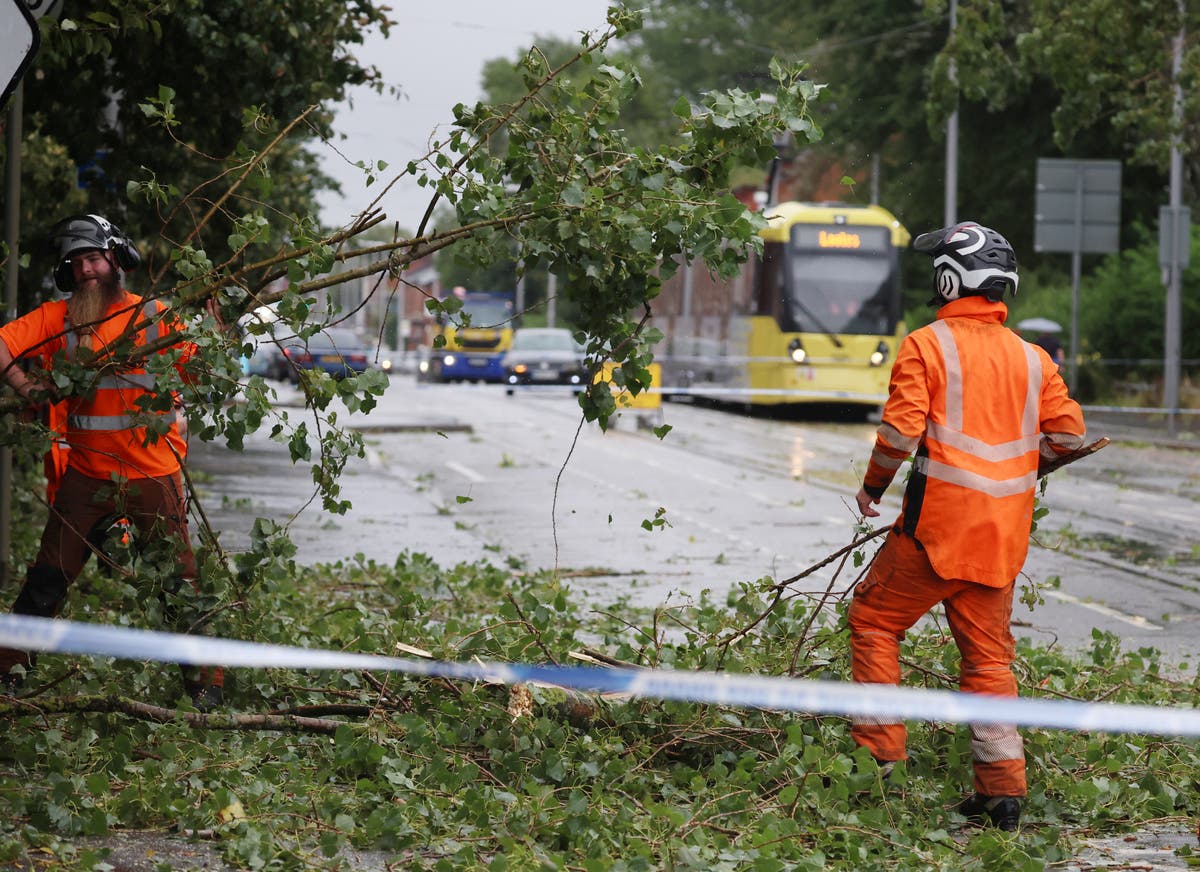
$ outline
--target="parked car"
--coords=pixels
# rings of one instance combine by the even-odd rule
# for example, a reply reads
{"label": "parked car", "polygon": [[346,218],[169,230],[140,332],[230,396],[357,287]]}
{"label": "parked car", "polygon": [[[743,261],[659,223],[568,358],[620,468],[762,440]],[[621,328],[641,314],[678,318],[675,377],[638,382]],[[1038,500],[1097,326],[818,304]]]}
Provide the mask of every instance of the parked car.
{"label": "parked car", "polygon": [[371,364],[373,353],[352,329],[331,327],[327,328],[305,340],[294,339],[284,345],[284,352],[290,364],[292,380],[297,380],[297,370],[308,370],[321,369],[338,379],[364,372]]}
{"label": "parked car", "polygon": [[581,386],[586,383],[587,373],[584,361],[585,349],[576,342],[570,330],[559,328],[522,328],[515,331],[511,349],[505,354],[502,363],[505,372],[506,392],[511,395],[518,386],[541,384],[551,384]]}

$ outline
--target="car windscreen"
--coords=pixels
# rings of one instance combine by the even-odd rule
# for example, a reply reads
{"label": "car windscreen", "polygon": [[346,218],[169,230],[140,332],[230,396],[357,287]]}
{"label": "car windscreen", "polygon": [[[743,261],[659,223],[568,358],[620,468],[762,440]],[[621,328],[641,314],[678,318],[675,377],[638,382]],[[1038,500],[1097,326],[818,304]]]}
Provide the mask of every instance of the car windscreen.
{"label": "car windscreen", "polygon": [[311,350],[331,350],[335,349],[340,352],[359,351],[363,350],[363,343],[353,331],[341,329],[327,329],[314,335],[307,340],[307,347]]}
{"label": "car windscreen", "polygon": [[519,331],[514,335],[513,346],[514,350],[529,351],[548,351],[552,350],[576,352],[580,350],[569,332],[565,331],[532,332]]}

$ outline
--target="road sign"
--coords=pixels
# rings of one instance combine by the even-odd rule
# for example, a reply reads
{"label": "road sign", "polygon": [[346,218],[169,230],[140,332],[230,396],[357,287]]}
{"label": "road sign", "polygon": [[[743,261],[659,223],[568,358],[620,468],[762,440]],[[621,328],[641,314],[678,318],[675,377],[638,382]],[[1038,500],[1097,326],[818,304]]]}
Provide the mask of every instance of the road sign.
{"label": "road sign", "polygon": [[0,84],[4,88],[0,97],[0,108],[7,104],[9,97],[21,79],[36,53],[40,43],[40,33],[35,19],[24,0],[0,0]]}
{"label": "road sign", "polygon": [[1077,385],[1078,350],[1080,343],[1078,318],[1082,253],[1114,253],[1119,249],[1121,162],[1110,160],[1079,160],[1038,158],[1035,209],[1035,251],[1071,253],[1072,257],[1072,300],[1068,363],[1068,383],[1073,390]]}
{"label": "road sign", "polygon": [[1079,160],[1042,158],[1038,160],[1035,208],[1035,251],[1069,253],[1109,253],[1117,251],[1119,246],[1121,171],[1121,162],[1113,160]]}

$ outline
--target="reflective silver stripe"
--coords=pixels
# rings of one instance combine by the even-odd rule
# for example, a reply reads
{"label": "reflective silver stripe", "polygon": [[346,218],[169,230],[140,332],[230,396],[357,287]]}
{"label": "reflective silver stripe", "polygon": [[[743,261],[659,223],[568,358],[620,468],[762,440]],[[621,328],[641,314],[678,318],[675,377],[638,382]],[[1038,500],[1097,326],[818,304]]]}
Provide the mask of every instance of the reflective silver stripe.
{"label": "reflective silver stripe", "polygon": [[[143,426],[133,415],[114,415],[108,416],[96,415],[68,414],[68,429],[88,431],[120,431],[132,429]],[[174,408],[160,415],[171,424],[177,423],[178,418],[178,409]]]}
{"label": "reflective silver stripe", "polygon": [[[864,726],[883,726],[902,725],[905,721],[892,717],[865,714],[851,716],[850,720],[852,724]],[[854,682],[867,687],[874,686],[891,688],[897,685],[885,682]],[[890,634],[872,632],[864,635],[881,635],[893,638]]]}
{"label": "reflective silver stripe", "polygon": [[1024,760],[1023,741],[1015,727],[1011,725],[989,724],[970,724],[972,756],[975,761],[989,763],[1007,760]]}
{"label": "reflective silver stripe", "polygon": [[946,403],[945,414],[947,427],[960,432],[963,427],[963,391],[962,368],[956,344],[951,329],[945,321],[939,320],[930,325],[940,345],[946,372]]}
{"label": "reflective silver stripe", "polygon": [[131,416],[125,415],[108,416],[69,414],[68,419],[68,425],[71,429],[80,430],[99,430],[112,431],[132,429],[137,426]]}
{"label": "reflective silver stripe", "polygon": [[919,436],[910,437],[903,434],[890,424],[882,423],[877,431],[878,435],[882,437],[888,444],[898,450],[902,450],[910,453],[916,449],[920,440]]}
{"label": "reflective silver stripe", "polygon": [[896,458],[877,449],[872,454],[871,461],[882,468],[894,470],[899,468],[906,460],[908,456]]}
{"label": "reflective silver stripe", "polygon": [[1026,434],[1038,434],[1040,430],[1040,418],[1039,413],[1042,377],[1042,363],[1033,345],[1022,341],[1022,346],[1026,359],[1028,376],[1026,402],[1023,415],[1022,426],[1022,432]]}
{"label": "reflective silver stripe", "polygon": [[993,445],[930,420],[927,424],[927,435],[940,442],[989,462],[998,462],[1014,459],[1027,453],[1039,450],[1041,436],[1035,432],[1012,441]]}
{"label": "reflective silver stripe", "polygon": [[145,338],[148,343],[158,339],[161,333],[161,322],[154,320],[158,314],[158,310],[154,300],[147,300],[143,307],[143,317],[151,322],[145,329]]}
{"label": "reflective silver stripe", "polygon": [[136,387],[148,390],[154,389],[155,383],[154,376],[148,373],[129,372],[103,376],[96,384],[96,388],[117,390],[128,387]]}
{"label": "reflective silver stripe", "polygon": [[915,469],[931,478],[981,492],[993,497],[1005,497],[1021,494],[1033,488],[1037,482],[1036,469],[1018,477],[1000,480],[993,479],[920,456],[914,460]]}

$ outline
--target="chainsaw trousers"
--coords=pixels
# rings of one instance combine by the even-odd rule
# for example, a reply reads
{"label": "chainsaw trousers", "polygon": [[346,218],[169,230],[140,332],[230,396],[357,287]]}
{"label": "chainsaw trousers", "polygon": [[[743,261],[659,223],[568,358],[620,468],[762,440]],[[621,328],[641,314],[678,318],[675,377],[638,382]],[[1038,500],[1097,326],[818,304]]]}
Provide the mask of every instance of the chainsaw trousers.
{"label": "chainsaw trousers", "polygon": [[[188,535],[182,478],[180,474],[116,482],[92,478],[68,467],[57,490],[38,553],[12,609],[13,613],[55,618],[65,600],[69,588],[95,550],[87,538],[99,522],[118,515],[129,518],[138,536],[159,542],[169,537],[176,545],[174,559],[177,578],[164,584],[160,595],[169,624],[178,613],[167,596],[178,591],[184,579],[195,589],[196,566]],[[221,667],[183,668],[185,682],[222,685],[224,676]],[[13,649],[0,648],[0,675],[6,674],[13,664],[31,665],[32,657]],[[99,561],[108,559],[101,552],[95,552]],[[189,628],[174,627],[184,632]]]}
{"label": "chainsaw trousers", "polygon": [[[941,603],[960,654],[960,689],[965,692],[1012,697],[1017,696],[1017,686],[1011,668],[1016,646],[1010,629],[1014,583],[998,588],[962,580],[940,578],[934,571],[923,549],[911,536],[892,531],[866,577],[856,590],[849,611],[853,678],[856,683],[898,685],[900,680],[899,650],[905,633],[936,604]],[[1013,724],[970,724],[975,790],[989,796],[1023,796],[1027,793],[1022,739]],[[881,761],[905,760],[907,731],[903,722],[890,717],[854,717],[851,728],[851,737]]]}

